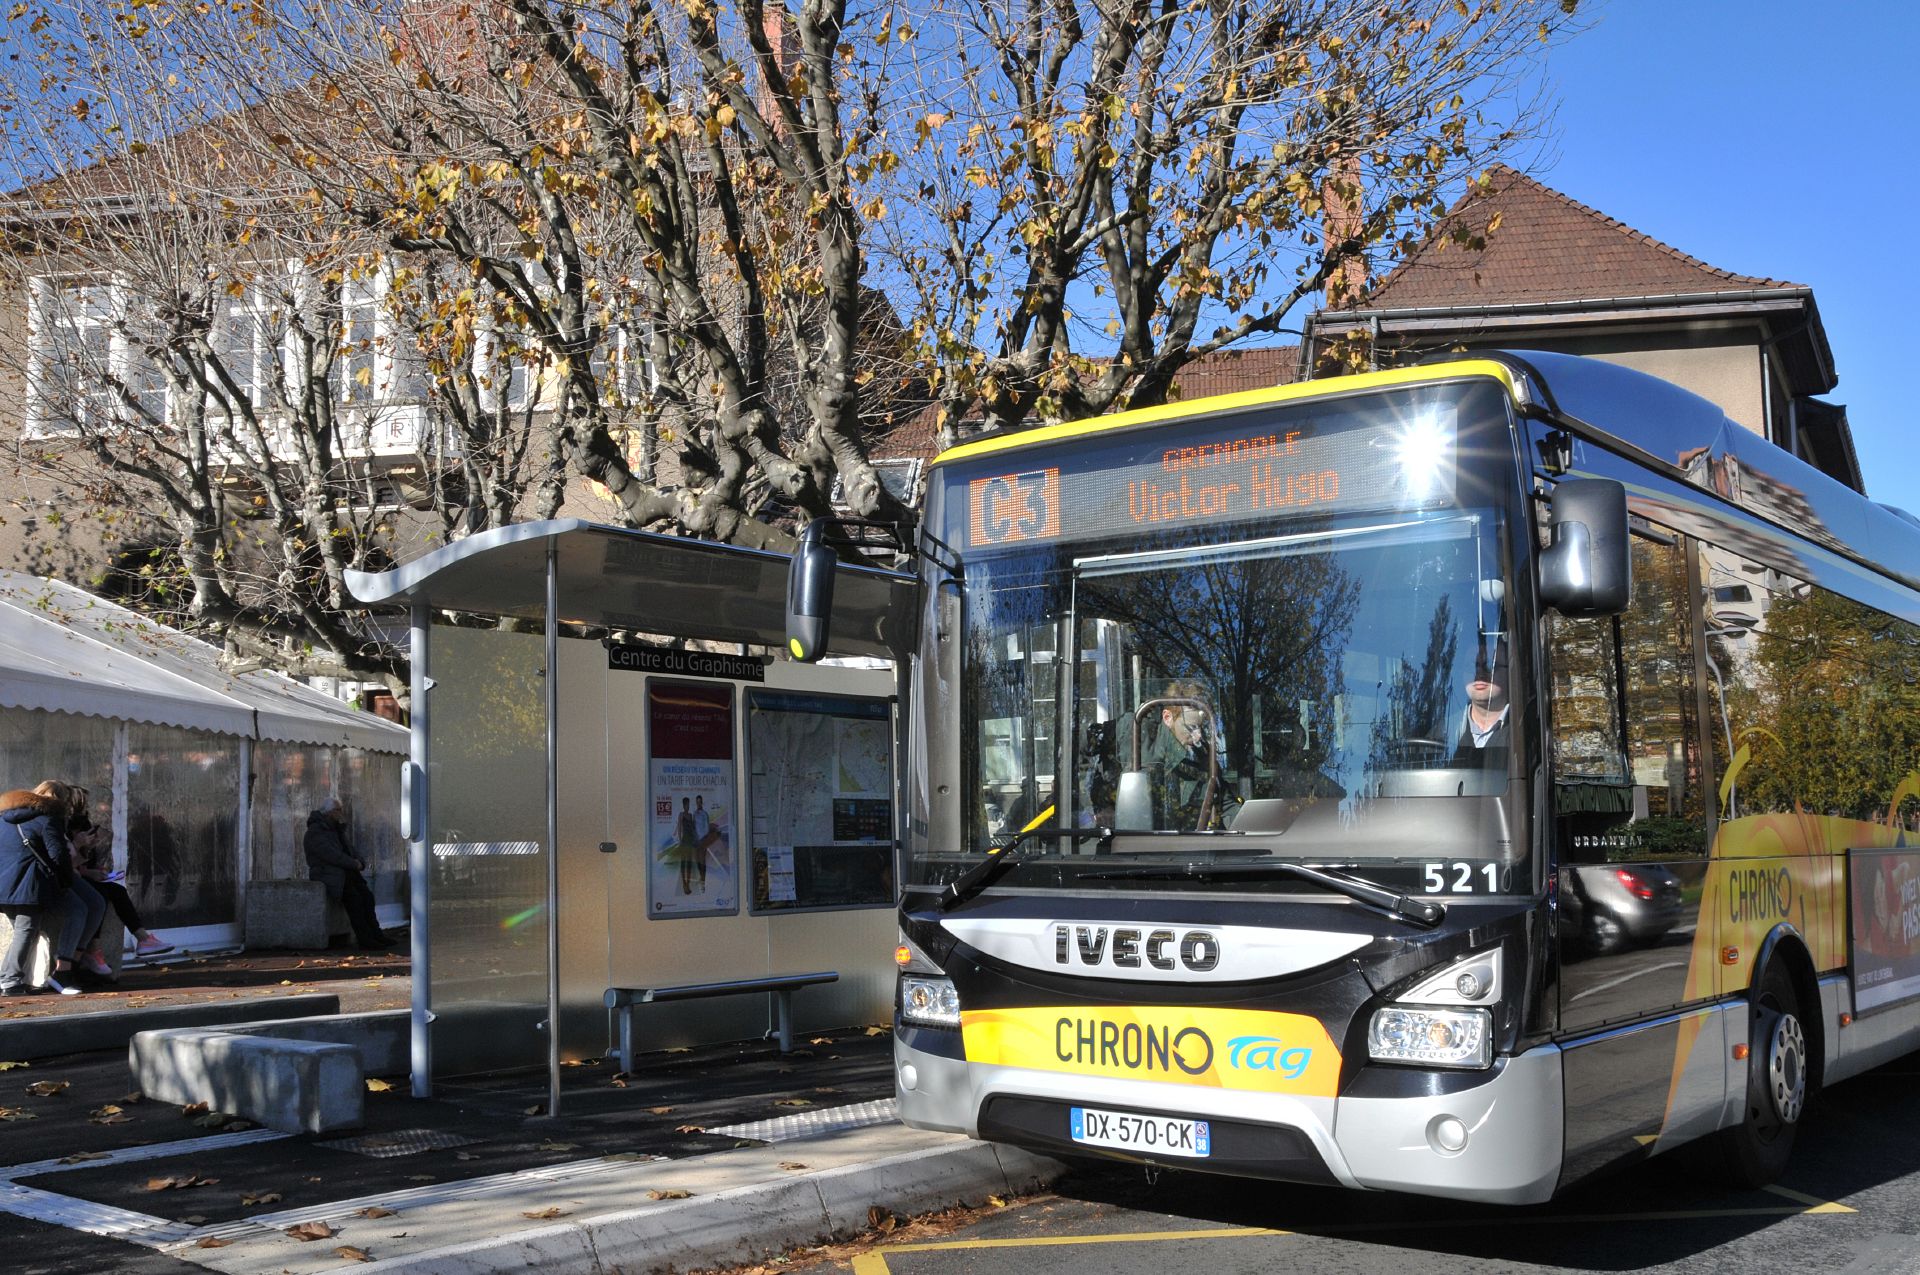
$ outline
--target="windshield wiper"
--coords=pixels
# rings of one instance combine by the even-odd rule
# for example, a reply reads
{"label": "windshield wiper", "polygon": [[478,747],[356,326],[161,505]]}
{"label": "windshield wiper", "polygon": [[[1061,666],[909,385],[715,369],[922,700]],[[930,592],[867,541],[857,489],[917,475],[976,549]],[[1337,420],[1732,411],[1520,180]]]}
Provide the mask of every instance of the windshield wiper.
{"label": "windshield wiper", "polygon": [[1030,839],[1048,838],[1076,843],[1082,840],[1097,838],[1109,842],[1114,835],[1111,829],[1100,827],[1076,828],[1052,828],[1040,827],[1027,829],[1017,834],[949,884],[938,896],[937,908],[944,913],[980,892],[1026,857],[1015,852],[1021,843]]}
{"label": "windshield wiper", "polygon": [[1254,879],[1288,877],[1311,882],[1361,902],[1377,906],[1402,919],[1427,927],[1438,925],[1444,918],[1447,910],[1438,902],[1406,895],[1346,873],[1292,862],[1268,861],[1215,863],[1192,861],[1181,864],[1122,868],[1079,874],[1082,880]]}

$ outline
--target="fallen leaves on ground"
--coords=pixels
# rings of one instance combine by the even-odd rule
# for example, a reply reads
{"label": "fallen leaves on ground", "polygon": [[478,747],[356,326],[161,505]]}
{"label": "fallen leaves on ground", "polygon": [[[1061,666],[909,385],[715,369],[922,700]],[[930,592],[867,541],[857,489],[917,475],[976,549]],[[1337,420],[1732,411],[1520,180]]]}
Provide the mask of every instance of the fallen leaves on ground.
{"label": "fallen leaves on ground", "polygon": [[670,1114],[676,1109],[671,1106],[650,1107],[648,1110],[650,1114],[659,1115],[665,1115]]}
{"label": "fallen leaves on ground", "polygon": [[550,1206],[544,1209],[523,1211],[522,1216],[534,1220],[547,1220],[568,1215],[567,1211],[555,1206]]}
{"label": "fallen leaves on ground", "polygon": [[197,1127],[216,1130],[226,1128],[235,1122],[233,1117],[227,1113],[217,1112],[208,1112],[197,1118],[194,1122]]}
{"label": "fallen leaves on ground", "polygon": [[1005,1208],[1008,1202],[1002,1197],[995,1195],[988,1195],[987,1200],[988,1204],[995,1208]]}
{"label": "fallen leaves on ground", "polygon": [[899,1219],[891,1211],[880,1205],[874,1205],[869,1207],[868,1218],[869,1227],[884,1234],[889,1234],[899,1225]]}
{"label": "fallen leaves on ground", "polygon": [[376,1219],[397,1216],[396,1211],[379,1206],[368,1206],[357,1211],[357,1216],[369,1219]]}
{"label": "fallen leaves on ground", "polygon": [[545,1105],[538,1103],[524,1109],[523,1114],[534,1116],[543,1114],[545,1110]]}
{"label": "fallen leaves on ground", "polygon": [[131,1117],[125,1114],[120,1106],[113,1104],[107,1104],[90,1112],[89,1116],[90,1122],[99,1125],[111,1125],[131,1122]]}
{"label": "fallen leaves on ground", "polygon": [[537,1149],[550,1152],[563,1152],[577,1149],[577,1144],[554,1141],[540,1143]]}
{"label": "fallen leaves on ground", "polygon": [[698,1134],[706,1132],[704,1127],[694,1124],[684,1124],[676,1127],[675,1132],[682,1134]]}
{"label": "fallen leaves on ground", "polygon": [[208,1236],[198,1241],[194,1247],[205,1249],[213,1249],[231,1245],[235,1241],[214,1236]]}
{"label": "fallen leaves on ground", "polygon": [[647,1190],[645,1194],[649,1200],[673,1200],[691,1198],[692,1192],[683,1189],[669,1188]]}
{"label": "fallen leaves on ground", "polygon": [[280,1202],[283,1198],[280,1192],[267,1192],[258,1194],[244,1194],[241,1201],[242,1206],[250,1206]]}
{"label": "fallen leaves on ground", "polygon": [[178,1176],[148,1179],[145,1189],[150,1192],[185,1189],[210,1186],[218,1183],[219,1179],[202,1177],[196,1174]]}
{"label": "fallen leaves on ground", "polygon": [[793,1161],[783,1161],[779,1163],[779,1168],[786,1171],[799,1171],[806,1170],[810,1167],[803,1162]]}
{"label": "fallen leaves on ground", "polygon": [[[891,1245],[936,1241],[992,1215],[987,1209],[964,1205],[908,1218],[896,1217],[877,1209],[868,1215],[872,1227],[838,1243],[801,1245],[774,1256],[771,1260],[744,1267],[730,1268],[733,1275],[787,1275],[795,1269],[844,1270],[868,1257],[879,1244]],[[883,1230],[880,1221],[888,1223]]]}
{"label": "fallen leaves on ground", "polygon": [[39,1081],[28,1084],[25,1088],[27,1093],[40,1097],[49,1097],[57,1095],[71,1087],[71,1082],[63,1079],[58,1081]]}
{"label": "fallen leaves on ground", "polygon": [[26,1111],[22,1108],[16,1108],[0,1106],[0,1121],[14,1121],[29,1120],[37,1118],[34,1114]]}
{"label": "fallen leaves on ground", "polygon": [[670,1047],[662,1051],[669,1054],[685,1054],[691,1052],[689,1047]]}
{"label": "fallen leaves on ground", "polygon": [[56,1162],[63,1165],[76,1164],[110,1158],[106,1152],[77,1152],[61,1158]]}
{"label": "fallen leaves on ground", "polygon": [[210,1110],[210,1103],[202,1101],[185,1105],[181,1109],[181,1114],[184,1118],[193,1119],[208,1114]]}
{"label": "fallen leaves on ground", "polygon": [[119,1105],[126,1106],[135,1105],[145,1100],[145,1095],[140,1091],[132,1091],[115,1100]]}
{"label": "fallen leaves on ground", "polygon": [[807,1042],[811,1045],[822,1046],[831,1045],[836,1043],[832,1037],[814,1037]]}
{"label": "fallen leaves on ground", "polygon": [[11,1071],[9,1070],[28,1068],[32,1064],[24,1061],[0,1061],[0,1072]]}
{"label": "fallen leaves on ground", "polygon": [[345,1245],[336,1247],[333,1251],[336,1255],[357,1262],[369,1262],[373,1260],[369,1252],[354,1246]]}
{"label": "fallen leaves on ground", "polygon": [[610,1082],[613,1087],[624,1088],[628,1086],[628,1074],[623,1072],[621,1073],[616,1073],[610,1078]]}
{"label": "fallen leaves on ground", "polygon": [[368,1077],[365,1082],[366,1088],[369,1092],[378,1093],[384,1093],[392,1091],[394,1087],[392,1083],[383,1079]]}
{"label": "fallen leaves on ground", "polygon": [[814,1105],[810,1099],[798,1097],[775,1099],[773,1105],[781,1107],[798,1108]]}
{"label": "fallen leaves on ground", "polygon": [[884,1025],[874,1025],[865,1028],[864,1034],[869,1037],[885,1035],[891,1033],[891,1027]]}
{"label": "fallen leaves on ground", "polygon": [[285,1234],[303,1242],[309,1242],[327,1239],[336,1234],[336,1230],[324,1222],[315,1220],[296,1224],[285,1229]]}

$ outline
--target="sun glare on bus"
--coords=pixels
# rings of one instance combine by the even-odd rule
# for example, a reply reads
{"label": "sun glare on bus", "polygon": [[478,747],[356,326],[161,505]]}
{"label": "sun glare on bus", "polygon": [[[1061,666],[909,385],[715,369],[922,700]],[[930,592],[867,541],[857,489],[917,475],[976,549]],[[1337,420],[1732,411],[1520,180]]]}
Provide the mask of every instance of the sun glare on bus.
{"label": "sun glare on bus", "polygon": [[1409,496],[1418,502],[1436,493],[1451,455],[1451,432],[1432,416],[1423,416],[1408,423],[1394,444],[1403,482]]}

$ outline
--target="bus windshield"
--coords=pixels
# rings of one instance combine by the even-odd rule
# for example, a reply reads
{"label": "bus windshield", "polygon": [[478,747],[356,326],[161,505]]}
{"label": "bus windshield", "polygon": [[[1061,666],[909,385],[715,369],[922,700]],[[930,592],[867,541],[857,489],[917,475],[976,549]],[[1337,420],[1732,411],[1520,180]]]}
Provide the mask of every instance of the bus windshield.
{"label": "bus windshield", "polygon": [[[1428,387],[1422,397],[1392,394],[1295,415],[1158,429],[1017,474],[956,471],[943,485],[942,510],[962,588],[949,590],[961,632],[956,673],[959,854],[932,838],[917,846],[916,878],[933,883],[1022,834],[1015,888],[1119,878],[1135,889],[1155,874],[1112,872],[1118,863],[1252,863],[1268,858],[1333,867],[1414,892],[1528,892],[1516,747],[1524,730],[1511,642],[1507,495],[1499,478],[1461,479],[1460,457],[1477,446],[1493,475],[1514,473],[1498,399],[1484,431],[1463,430],[1459,387]],[[1406,479],[1408,430],[1428,430],[1433,472]],[[1239,873],[1228,889],[1299,889],[1298,882]],[[994,542],[995,516],[1040,532]],[[1256,484],[1281,496],[1274,506],[1239,500]],[[1089,827],[1112,836],[1049,835]]]}

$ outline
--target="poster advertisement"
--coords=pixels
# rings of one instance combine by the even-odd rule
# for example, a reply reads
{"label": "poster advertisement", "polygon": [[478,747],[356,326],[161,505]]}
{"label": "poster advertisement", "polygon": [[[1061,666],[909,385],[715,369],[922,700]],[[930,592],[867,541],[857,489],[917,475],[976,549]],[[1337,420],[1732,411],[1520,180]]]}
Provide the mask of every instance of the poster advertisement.
{"label": "poster advertisement", "polygon": [[647,689],[647,733],[649,757],[649,817],[645,840],[648,850],[648,915],[656,919],[732,914],[738,910],[738,874],[735,855],[732,687],[650,680]]}
{"label": "poster advertisement", "polygon": [[1858,1014],[1882,1009],[1920,997],[1920,849],[1888,848],[1880,849],[1853,849],[1848,853],[1850,962],[1855,1009]]}

